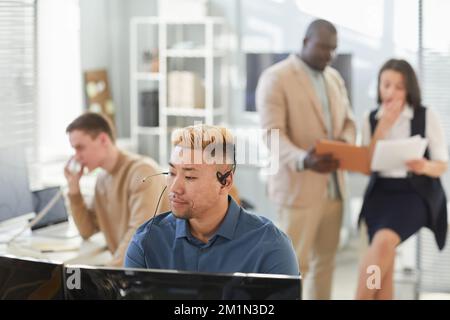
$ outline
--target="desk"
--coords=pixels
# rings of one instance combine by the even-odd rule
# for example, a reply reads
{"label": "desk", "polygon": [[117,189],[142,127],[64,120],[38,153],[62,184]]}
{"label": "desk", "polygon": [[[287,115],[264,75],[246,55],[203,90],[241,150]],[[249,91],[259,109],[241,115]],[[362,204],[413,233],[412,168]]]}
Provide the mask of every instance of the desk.
{"label": "desk", "polygon": [[[106,247],[106,243],[102,233],[97,233],[88,240],[84,240],[79,236],[68,238],[52,238],[50,233],[47,235],[36,234],[28,230],[15,241],[8,245],[4,243],[0,244],[0,255],[6,254],[21,257],[28,257],[36,259],[66,263],[92,265],[103,265],[109,261],[112,257]],[[69,220],[69,228],[75,228],[72,220]],[[23,224],[17,223],[23,226],[26,222],[25,220]],[[21,230],[16,227],[14,231]],[[12,230],[8,232],[14,234]]]}

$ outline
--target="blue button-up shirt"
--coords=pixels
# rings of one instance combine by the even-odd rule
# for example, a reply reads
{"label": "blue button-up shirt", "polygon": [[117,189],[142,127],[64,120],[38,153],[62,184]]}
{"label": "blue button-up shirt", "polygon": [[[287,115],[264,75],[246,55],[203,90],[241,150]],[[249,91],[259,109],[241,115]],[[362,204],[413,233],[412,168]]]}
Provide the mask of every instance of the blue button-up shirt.
{"label": "blue button-up shirt", "polygon": [[176,218],[171,212],[160,214],[140,227],[134,236],[127,250],[124,267],[139,268],[173,269],[187,271],[223,273],[241,272],[246,273],[257,273],[299,275],[298,263],[290,239],[269,220],[265,218],[251,214],[237,205],[233,199],[229,196],[229,206],[225,217],[215,234],[209,239],[208,243],[204,243],[192,236],[187,220]]}

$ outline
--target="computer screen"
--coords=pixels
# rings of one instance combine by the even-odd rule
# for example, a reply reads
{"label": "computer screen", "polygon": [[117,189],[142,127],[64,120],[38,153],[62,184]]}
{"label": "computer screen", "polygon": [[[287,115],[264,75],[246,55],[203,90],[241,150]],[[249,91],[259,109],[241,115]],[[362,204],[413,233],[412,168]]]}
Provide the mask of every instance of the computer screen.
{"label": "computer screen", "polygon": [[0,256],[0,300],[11,299],[31,299],[35,300],[48,299],[53,299],[57,300],[64,299],[64,290],[62,284],[62,277],[63,265],[55,263],[45,262],[29,259],[19,258],[11,256]]}
{"label": "computer screen", "polygon": [[256,102],[255,97],[257,85],[261,74],[263,71],[272,65],[288,57],[289,53],[246,53],[246,80],[245,111],[256,111]]}
{"label": "computer screen", "polygon": [[0,222],[23,215],[28,214],[33,212],[32,196],[29,185],[28,174],[26,159],[24,150],[20,147],[6,147],[0,148]]}
{"label": "computer screen", "polygon": [[[145,269],[124,269],[97,267],[75,266],[65,265],[64,271],[65,297],[70,300],[87,299],[106,299],[111,300],[133,299],[196,300],[284,300],[295,300],[301,298],[301,276],[294,276],[259,274],[248,274],[240,273],[230,274],[202,273],[167,270]],[[71,281],[76,274],[81,280],[77,289]]]}
{"label": "computer screen", "polygon": [[[63,195],[61,196],[54,205],[42,219],[30,229],[34,230],[39,229],[47,226],[63,222],[68,221],[68,214]],[[61,189],[60,187],[51,187],[41,190],[33,191],[33,199],[34,211],[37,213],[41,212],[44,208]]]}

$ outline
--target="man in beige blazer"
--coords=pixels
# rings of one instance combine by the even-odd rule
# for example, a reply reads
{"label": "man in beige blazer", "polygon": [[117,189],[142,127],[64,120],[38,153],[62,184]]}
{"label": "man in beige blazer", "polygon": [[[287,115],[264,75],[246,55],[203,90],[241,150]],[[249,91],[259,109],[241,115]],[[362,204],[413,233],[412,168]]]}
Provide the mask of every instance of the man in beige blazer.
{"label": "man in beige blazer", "polygon": [[268,186],[269,198],[279,206],[279,217],[280,227],[290,236],[296,251],[304,281],[304,298],[309,299],[330,299],[335,256],[338,245],[345,194],[344,175],[338,168],[338,161],[330,155],[316,155],[314,147],[318,139],[331,139],[354,143],[355,139],[356,129],[344,82],[336,70],[328,66],[337,47],[337,31],[330,22],[323,20],[315,20],[308,27],[300,53],[289,57],[265,70],[259,81],[256,96],[256,104],[261,120],[262,127],[267,130],[278,129],[280,138],[279,145],[279,172],[269,177]]}

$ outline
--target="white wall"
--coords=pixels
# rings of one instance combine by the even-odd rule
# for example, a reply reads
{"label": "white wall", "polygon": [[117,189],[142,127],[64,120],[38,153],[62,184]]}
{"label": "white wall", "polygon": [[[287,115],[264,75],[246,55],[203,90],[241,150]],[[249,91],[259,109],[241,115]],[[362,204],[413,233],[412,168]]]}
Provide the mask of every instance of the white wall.
{"label": "white wall", "polygon": [[38,101],[39,107],[38,111],[39,143],[39,161],[45,162],[68,156],[72,152],[65,133],[66,125],[81,112],[81,86],[79,53],[80,49],[79,38],[79,17],[77,0],[40,0],[38,4],[38,76],[39,94]]}
{"label": "white wall", "polygon": [[136,16],[151,16],[157,13],[156,0],[80,0],[81,32],[80,31],[81,50],[81,68],[83,72],[90,69],[106,68],[108,72],[112,96],[116,108],[118,137],[130,137],[130,131],[129,62],[129,22],[131,17]]}
{"label": "white wall", "polygon": [[110,52],[110,26],[112,18],[109,13],[110,0],[80,0],[80,35],[81,57],[81,63],[82,71],[98,68],[110,68],[111,57]]}
{"label": "white wall", "polygon": [[[337,26],[339,40],[338,53],[353,53],[353,90],[352,94],[354,111],[360,118],[364,111],[375,106],[375,83],[378,70],[383,62],[394,55],[400,55],[415,63],[415,45],[414,41],[417,37],[417,13],[416,2],[400,0],[395,1],[383,0],[373,0],[360,4],[356,9],[364,11],[362,17],[358,19],[353,12],[346,10],[338,10],[333,13],[332,9],[326,10],[331,4],[338,3],[342,7],[346,7],[346,3],[359,3],[352,0],[342,0],[338,2],[326,0],[317,1],[313,0],[239,0],[229,1],[211,0],[212,12],[222,14],[226,16],[232,30],[240,37],[234,59],[237,63],[233,94],[232,115],[233,123],[244,123],[248,125],[249,121],[257,125],[257,117],[252,117],[248,114],[243,116],[245,81],[245,52],[296,52],[300,50],[303,36],[307,26],[312,20],[318,17],[328,19]],[[370,25],[366,30],[361,30],[360,25]],[[323,13],[322,17],[313,15],[318,12]],[[309,12],[301,11],[308,8]],[[368,23],[363,19],[370,19]],[[354,21],[353,25],[347,21]],[[373,7],[368,7],[369,2]],[[321,8],[313,12],[317,7]]]}

